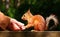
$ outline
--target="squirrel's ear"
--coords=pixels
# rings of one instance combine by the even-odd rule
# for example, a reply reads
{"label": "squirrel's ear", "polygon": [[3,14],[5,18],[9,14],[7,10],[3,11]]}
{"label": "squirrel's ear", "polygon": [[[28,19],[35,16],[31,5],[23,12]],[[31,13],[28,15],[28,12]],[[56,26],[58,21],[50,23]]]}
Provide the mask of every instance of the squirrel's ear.
{"label": "squirrel's ear", "polygon": [[30,13],[30,9],[28,9],[27,13],[29,14]]}

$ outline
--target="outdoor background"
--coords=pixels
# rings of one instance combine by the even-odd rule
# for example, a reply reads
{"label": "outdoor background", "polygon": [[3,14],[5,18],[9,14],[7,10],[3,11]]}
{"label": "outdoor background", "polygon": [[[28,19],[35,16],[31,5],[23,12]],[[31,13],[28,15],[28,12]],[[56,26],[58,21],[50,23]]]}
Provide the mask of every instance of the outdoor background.
{"label": "outdoor background", "polygon": [[[0,32],[0,37],[60,37],[60,33],[58,32],[53,32],[56,31],[60,31],[60,0],[0,0],[0,11],[1,11],[6,15],[10,17],[14,18],[23,23],[27,24],[27,22],[22,20],[21,17],[30,7],[31,12],[33,15],[38,14],[42,15],[46,20],[46,16],[47,17],[51,14],[55,14],[57,17],[59,21],[59,23],[57,27],[56,26],[55,30],[53,29],[51,29],[55,31],[51,32],[10,32],[8,31]],[[29,29],[25,31],[30,31],[30,29]],[[51,23],[50,22],[50,24],[51,24]]]}
{"label": "outdoor background", "polygon": [[[57,27],[56,27],[54,31],[57,30],[55,31],[60,31],[60,0],[0,0],[0,11],[1,11],[6,15],[10,17],[14,18],[21,22],[25,24],[27,24],[27,22],[22,20],[21,17],[30,7],[31,13],[34,15],[39,14],[42,15],[46,20],[46,16],[47,17],[51,14],[55,14],[57,17],[59,21],[59,23]],[[52,28],[52,30],[53,30],[53,29]]]}

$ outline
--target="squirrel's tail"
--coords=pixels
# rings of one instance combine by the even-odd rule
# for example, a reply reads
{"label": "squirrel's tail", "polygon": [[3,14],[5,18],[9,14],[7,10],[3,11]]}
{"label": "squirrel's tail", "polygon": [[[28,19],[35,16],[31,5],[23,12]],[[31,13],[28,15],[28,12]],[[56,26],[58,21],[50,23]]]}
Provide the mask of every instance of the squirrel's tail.
{"label": "squirrel's tail", "polygon": [[49,28],[49,30],[50,30],[56,26],[58,25],[58,20],[56,16],[52,14],[50,16],[46,18],[46,27],[48,31],[48,26],[50,22],[50,20],[53,20],[54,21],[54,25]]}

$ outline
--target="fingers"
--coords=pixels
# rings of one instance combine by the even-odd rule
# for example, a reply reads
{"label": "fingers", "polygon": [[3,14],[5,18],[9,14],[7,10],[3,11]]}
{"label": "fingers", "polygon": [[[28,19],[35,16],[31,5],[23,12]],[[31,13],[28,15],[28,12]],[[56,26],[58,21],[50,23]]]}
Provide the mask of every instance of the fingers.
{"label": "fingers", "polygon": [[24,30],[25,28],[24,24],[16,20],[11,18],[11,20],[10,20],[13,26],[14,30]]}
{"label": "fingers", "polygon": [[14,22],[13,24],[13,30],[21,30]]}

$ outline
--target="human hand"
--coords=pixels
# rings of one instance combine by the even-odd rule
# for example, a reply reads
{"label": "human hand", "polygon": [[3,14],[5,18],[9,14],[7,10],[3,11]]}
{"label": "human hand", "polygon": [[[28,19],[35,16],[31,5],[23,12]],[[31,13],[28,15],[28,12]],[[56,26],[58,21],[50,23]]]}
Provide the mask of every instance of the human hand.
{"label": "human hand", "polygon": [[24,30],[25,28],[24,24],[16,20],[17,19],[10,18],[10,23],[11,21],[10,28],[15,31],[21,30]]}

